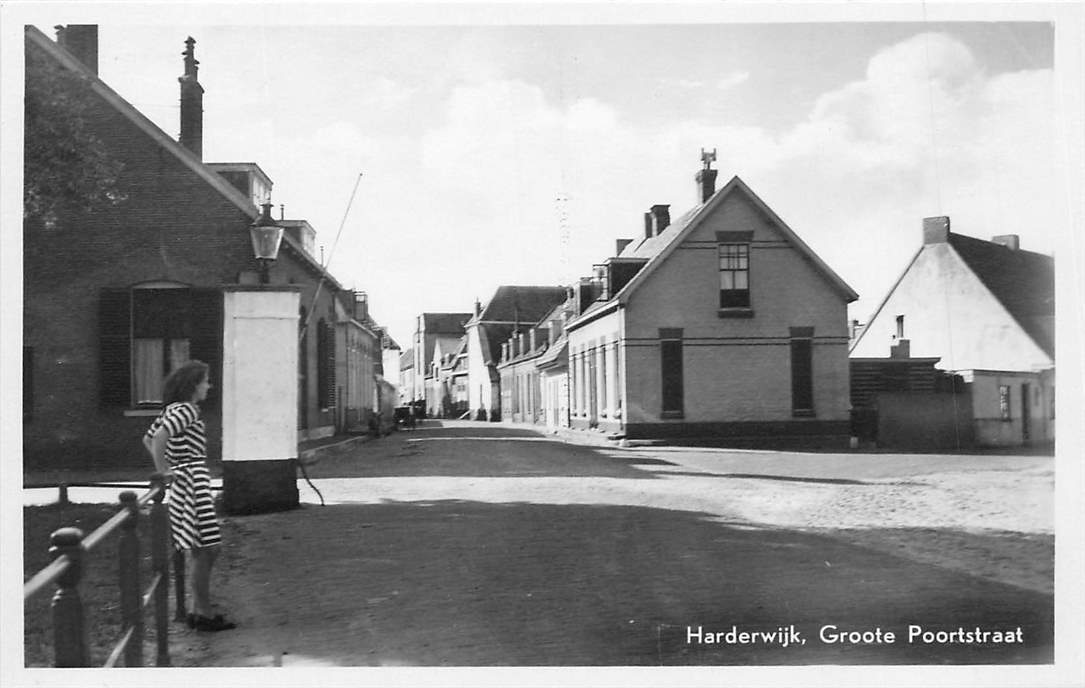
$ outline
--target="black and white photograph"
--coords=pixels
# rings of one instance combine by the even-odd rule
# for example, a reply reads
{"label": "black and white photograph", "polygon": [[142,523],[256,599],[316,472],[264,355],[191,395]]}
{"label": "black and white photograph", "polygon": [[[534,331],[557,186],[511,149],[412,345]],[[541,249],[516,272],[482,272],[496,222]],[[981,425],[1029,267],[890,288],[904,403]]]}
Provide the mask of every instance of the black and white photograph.
{"label": "black and white photograph", "polygon": [[4,2],[0,6],[3,445],[3,685],[99,685],[600,685],[1085,686],[1083,415],[1085,263],[1085,5],[1079,2],[602,3]]}

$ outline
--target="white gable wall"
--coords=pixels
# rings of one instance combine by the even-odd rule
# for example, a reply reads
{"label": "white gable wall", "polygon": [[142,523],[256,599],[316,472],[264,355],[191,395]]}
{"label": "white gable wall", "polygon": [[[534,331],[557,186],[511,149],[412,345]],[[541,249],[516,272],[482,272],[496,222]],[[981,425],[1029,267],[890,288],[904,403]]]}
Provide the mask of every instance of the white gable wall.
{"label": "white gable wall", "polygon": [[851,353],[852,357],[886,357],[897,333],[896,316],[904,315],[904,339],[910,340],[910,352],[912,357],[942,357],[937,367],[946,370],[986,369],[1012,371],[1037,371],[1052,367],[1054,362],[1037,346],[948,243],[926,245],[866,329]]}

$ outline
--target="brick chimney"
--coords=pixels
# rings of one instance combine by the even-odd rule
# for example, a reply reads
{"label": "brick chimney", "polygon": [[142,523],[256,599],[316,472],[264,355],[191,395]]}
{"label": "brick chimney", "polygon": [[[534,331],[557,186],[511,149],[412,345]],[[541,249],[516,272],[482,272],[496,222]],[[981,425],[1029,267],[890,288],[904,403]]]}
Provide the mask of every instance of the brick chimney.
{"label": "brick chimney", "polygon": [[187,48],[182,54],[184,58],[184,75],[178,79],[180,86],[180,130],[179,143],[193,153],[202,161],[202,99],[204,90],[198,81],[197,75],[199,62],[195,59],[194,48],[196,42],[190,35],[185,42]]}
{"label": "brick chimney", "polygon": [[57,37],[57,43],[77,59],[96,76],[98,75],[98,25],[58,25],[54,27]]}
{"label": "brick chimney", "polygon": [[354,291],[354,317],[356,320],[363,321],[368,318],[368,297],[366,292],[362,291]]}
{"label": "brick chimney", "polygon": [[645,213],[645,237],[648,238],[659,235],[670,224],[669,205],[657,204],[652,206],[650,210]]}
{"label": "brick chimney", "polygon": [[947,216],[937,216],[923,219],[923,239],[924,245],[943,243],[948,242],[948,237],[950,230],[950,218]]}
{"label": "brick chimney", "polygon": [[615,256],[620,256],[623,251],[629,244],[634,241],[631,239],[616,239],[616,251]]}
{"label": "brick chimney", "polygon": [[704,203],[715,194],[715,187],[718,171],[711,168],[711,164],[716,160],[716,149],[709,152],[702,148],[701,157],[704,167],[695,174],[695,180],[697,185],[698,203]]}
{"label": "brick chimney", "polygon": [[1019,250],[1020,246],[1020,240],[1019,235],[1013,234],[1008,234],[1006,235],[999,235],[992,237],[991,241],[1004,246],[1013,251]]}

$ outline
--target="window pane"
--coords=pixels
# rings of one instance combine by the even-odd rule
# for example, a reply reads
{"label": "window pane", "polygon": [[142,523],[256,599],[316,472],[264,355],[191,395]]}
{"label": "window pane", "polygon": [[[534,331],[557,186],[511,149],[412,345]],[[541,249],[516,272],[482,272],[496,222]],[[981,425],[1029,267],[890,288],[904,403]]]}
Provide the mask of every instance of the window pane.
{"label": "window pane", "polygon": [[727,290],[734,289],[735,285],[735,276],[733,272],[726,271],[721,273],[721,289]]}
{"label": "window pane", "polygon": [[163,363],[163,339],[135,339],[133,343],[135,403],[140,404],[162,402]]}
{"label": "window pane", "polygon": [[172,371],[191,359],[189,340],[185,339],[174,339],[169,341],[170,352],[169,365],[169,370]]}
{"label": "window pane", "polygon": [[748,272],[736,272],[734,278],[734,288],[742,290],[748,289]]}

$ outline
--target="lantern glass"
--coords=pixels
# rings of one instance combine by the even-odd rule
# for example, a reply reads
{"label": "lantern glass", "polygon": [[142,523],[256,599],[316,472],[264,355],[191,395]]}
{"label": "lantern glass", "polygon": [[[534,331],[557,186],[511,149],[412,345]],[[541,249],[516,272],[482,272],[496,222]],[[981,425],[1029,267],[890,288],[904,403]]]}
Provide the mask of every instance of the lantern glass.
{"label": "lantern glass", "polygon": [[252,225],[250,231],[253,251],[256,259],[275,261],[278,255],[283,233],[283,228],[278,226],[272,226]]}

